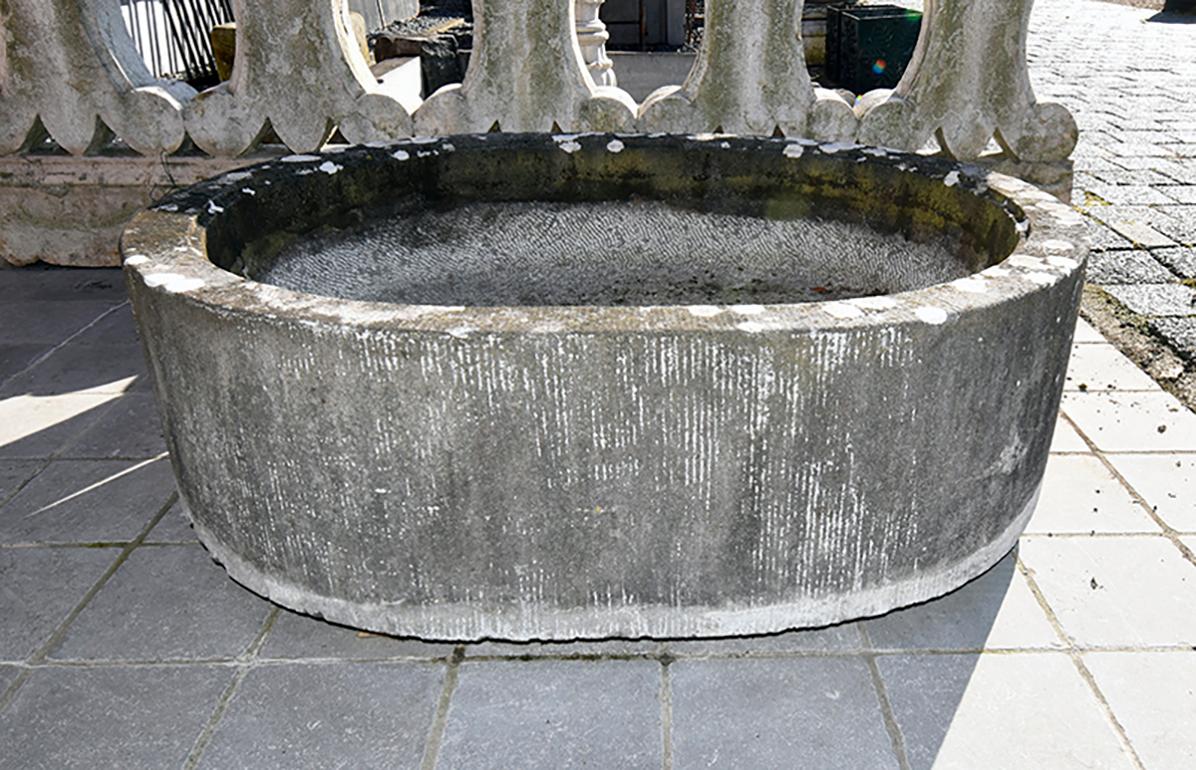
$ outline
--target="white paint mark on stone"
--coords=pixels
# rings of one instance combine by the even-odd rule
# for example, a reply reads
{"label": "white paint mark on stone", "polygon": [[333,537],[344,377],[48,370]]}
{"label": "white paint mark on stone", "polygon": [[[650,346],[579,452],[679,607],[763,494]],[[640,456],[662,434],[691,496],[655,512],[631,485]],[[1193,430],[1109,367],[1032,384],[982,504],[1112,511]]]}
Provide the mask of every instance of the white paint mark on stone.
{"label": "white paint mark on stone", "polygon": [[944,184],[948,187],[953,187],[958,185],[960,181],[960,176],[959,172],[953,170],[944,177]]}
{"label": "white paint mark on stone", "polygon": [[690,314],[699,317],[713,317],[725,312],[721,308],[709,305],[694,305],[687,308]]}
{"label": "white paint mark on stone", "polygon": [[1041,268],[1046,261],[1041,258],[1024,254],[1014,254],[1007,259],[1006,263],[1011,266],[1020,268],[1035,269]]}
{"label": "white paint mark on stone", "polygon": [[581,146],[578,142],[570,140],[558,143],[559,148],[563,151],[570,154],[574,153],[580,150]]}
{"label": "white paint mark on stone", "polygon": [[624,143],[618,139],[612,139],[606,146],[607,151],[614,153],[620,153],[625,147]]}
{"label": "white paint mark on stone", "polygon": [[407,151],[400,149],[393,153],[392,157],[399,161],[406,161],[410,158],[410,154]]}
{"label": "white paint mark on stone", "polygon": [[240,171],[234,171],[236,172],[231,172],[225,175],[224,180],[231,183],[239,182],[251,178],[252,174],[248,172]]}
{"label": "white paint mark on stone", "polygon": [[331,161],[326,161],[318,167],[319,170],[329,175],[334,175],[344,168],[342,166]]}
{"label": "white paint mark on stone", "polygon": [[854,298],[847,301],[854,305],[865,309],[882,311],[892,309],[898,306],[898,302],[890,297],[884,296],[873,296]]}
{"label": "white paint mark on stone", "polygon": [[884,148],[878,147],[867,147],[862,150],[863,153],[874,157],[885,157],[889,154]]}
{"label": "white paint mark on stone", "polygon": [[256,191],[251,188],[241,188],[241,193],[252,196],[256,196]]}
{"label": "white paint mark on stone", "polygon": [[1042,272],[1031,272],[1024,275],[1025,279],[1034,283],[1042,285],[1048,285],[1052,284],[1057,280],[1056,276]]}
{"label": "white paint mark on stone", "polygon": [[786,157],[795,159],[800,158],[804,155],[804,147],[799,144],[787,144],[783,151],[783,155]]}
{"label": "white paint mark on stone", "polygon": [[949,284],[951,287],[959,291],[977,294],[986,293],[988,289],[984,281],[974,277],[966,277],[954,281]]}
{"label": "white paint mark on stone", "polygon": [[941,308],[929,306],[920,307],[915,310],[915,315],[922,321],[928,324],[935,325],[940,325],[946,322],[949,316],[947,312]]}
{"label": "white paint mark on stone", "polygon": [[749,333],[759,333],[769,328],[764,324],[753,321],[746,321],[736,325],[736,329]]}
{"label": "white paint mark on stone", "polygon": [[729,307],[730,311],[738,315],[757,315],[765,312],[764,306],[756,304],[744,304],[742,305],[734,305]]}
{"label": "white paint mark on stone", "polygon": [[851,150],[860,147],[858,144],[846,142],[828,142],[820,145],[821,151],[827,154],[833,154],[845,150]]}
{"label": "white paint mark on stone", "polygon": [[1074,251],[1074,244],[1068,241],[1056,239],[1050,239],[1042,242],[1040,246],[1043,250],[1055,253],[1066,252]]}
{"label": "white paint mark on stone", "polygon": [[1077,260],[1068,257],[1058,256],[1051,256],[1046,259],[1046,262],[1053,267],[1070,270],[1076,268],[1080,265]]}
{"label": "white paint mark on stone", "polygon": [[282,157],[280,162],[289,163],[296,163],[309,162],[319,160],[317,156],[302,154],[296,154]]}
{"label": "white paint mark on stone", "polygon": [[999,266],[993,266],[982,271],[982,275],[992,278],[1003,278],[1007,277],[1011,274],[1010,271]]}
{"label": "white paint mark on stone", "polygon": [[827,302],[821,304],[821,308],[826,312],[832,316],[839,319],[848,319],[862,317],[864,314],[863,310],[856,306],[843,302]]}
{"label": "white paint mark on stone", "polygon": [[170,272],[154,273],[145,276],[144,281],[146,286],[150,288],[160,287],[171,293],[178,293],[192,290],[204,286],[204,281],[197,278],[189,278],[181,274]]}
{"label": "white paint mark on stone", "polygon": [[221,213],[224,211],[224,208],[216,204],[212,201],[208,201],[207,208],[208,213],[213,215]]}
{"label": "white paint mark on stone", "polygon": [[476,328],[466,325],[454,327],[447,330],[447,334],[456,338],[463,339],[467,338],[474,332],[478,330]]}
{"label": "white paint mark on stone", "polygon": [[124,264],[130,266],[136,266],[145,264],[150,261],[146,255],[134,254],[129,256],[125,259]]}

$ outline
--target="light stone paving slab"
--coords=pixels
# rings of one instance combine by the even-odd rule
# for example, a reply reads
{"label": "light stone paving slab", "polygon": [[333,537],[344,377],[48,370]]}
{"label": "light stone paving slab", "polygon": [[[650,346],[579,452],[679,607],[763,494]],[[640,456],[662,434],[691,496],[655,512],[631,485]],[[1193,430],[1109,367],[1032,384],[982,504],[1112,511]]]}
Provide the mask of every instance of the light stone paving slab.
{"label": "light stone paving slab", "polygon": [[882,650],[921,650],[979,651],[986,649],[1062,648],[1064,644],[1058,637],[1022,575],[1016,569],[1016,556],[1011,554],[982,576],[946,597],[865,622],[872,648]]}
{"label": "light stone paving slab", "polygon": [[1134,768],[1097,701],[1066,654],[1049,652],[1010,655],[964,654],[921,656],[881,656],[877,661],[912,770],[1007,770],[1011,768],[1094,768],[1113,770]]}
{"label": "light stone paving slab", "polygon": [[78,616],[50,657],[55,660],[148,661],[232,658],[244,652],[257,635],[272,605],[237,585],[198,546],[162,546],[135,550]]}
{"label": "light stone paving slab", "polygon": [[1196,415],[1189,411],[1172,395],[1160,390],[1151,392],[1064,393],[1062,409],[1100,450],[1107,452],[1161,451],[1196,451]]}
{"label": "light stone paving slab", "polygon": [[1076,534],[1099,533],[1160,533],[1160,527],[1142,508],[1131,494],[1097,456],[1091,455],[1052,455],[1048,461],[1044,485],[1035,511],[1026,529],[1027,534],[1070,533]]}
{"label": "light stone paving slab", "polygon": [[1089,343],[1102,344],[1108,344],[1102,335],[1089,323],[1085,319],[1078,319],[1074,338],[1074,342],[1078,344],[1085,344]]}
{"label": "light stone paving slab", "polygon": [[1071,424],[1063,418],[1058,418],[1050,449],[1051,453],[1068,452],[1090,452],[1090,448]]}
{"label": "light stone paving slab", "polygon": [[1157,390],[1158,386],[1152,378],[1132,363],[1112,345],[1078,344],[1073,346],[1071,361],[1065,380],[1065,390],[1092,391],[1116,390],[1120,391]]}
{"label": "light stone paving slab", "polygon": [[1151,507],[1166,524],[1180,532],[1196,532],[1196,454],[1156,455],[1126,455],[1110,454],[1107,458],[1113,466]]}
{"label": "light stone paving slab", "polygon": [[524,770],[598,766],[625,768],[659,768],[662,760],[660,689],[660,664],[654,661],[581,661],[535,660],[494,663],[461,663],[458,682],[447,716],[438,767],[455,770],[477,768],[518,767]]}
{"label": "light stone paving slab", "polygon": [[0,398],[0,458],[37,459],[49,457],[91,425],[101,415],[105,405],[119,396],[113,393],[98,393],[86,395],[70,394],[51,396],[13,396]]}
{"label": "light stone paving slab", "polygon": [[1192,646],[1196,640],[1196,569],[1166,537],[1126,537],[1090,538],[1024,538],[1020,546],[1021,558],[1069,637],[1080,647]]}
{"label": "light stone paving slab", "polygon": [[758,659],[683,660],[669,666],[672,719],[673,761],[676,768],[711,767],[740,768],[746,767],[891,768],[899,767],[865,660],[855,656]]}
{"label": "light stone paving slab", "polygon": [[1148,770],[1191,770],[1196,764],[1196,651],[1179,652],[1089,653],[1082,657]]}
{"label": "light stone paving slab", "polygon": [[169,460],[163,458],[153,461],[77,461],[65,460],[52,462],[0,509],[0,543],[78,543],[119,542],[133,540],[164,506],[173,489]]}
{"label": "light stone paving slab", "polygon": [[119,553],[118,549],[0,549],[0,660],[23,661],[49,640],[52,633],[66,618],[113,562]]}
{"label": "light stone paving slab", "polygon": [[58,770],[64,768],[150,768],[180,767],[233,674],[227,667],[196,667],[96,668],[45,668],[36,670],[0,716],[0,768],[7,770]]}
{"label": "light stone paving slab", "polygon": [[255,770],[305,768],[385,769],[418,768],[442,687],[444,666],[430,663],[376,663],[332,664],[311,663],[305,664],[259,666],[249,671],[232,699],[201,760],[199,768],[251,768]]}

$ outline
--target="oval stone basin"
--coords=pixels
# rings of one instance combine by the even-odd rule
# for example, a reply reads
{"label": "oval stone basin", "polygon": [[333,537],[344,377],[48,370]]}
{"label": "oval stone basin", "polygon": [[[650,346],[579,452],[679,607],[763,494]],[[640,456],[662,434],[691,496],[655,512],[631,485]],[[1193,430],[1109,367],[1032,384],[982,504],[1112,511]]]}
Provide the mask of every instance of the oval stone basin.
{"label": "oval stone basin", "polygon": [[130,292],[155,381],[179,488],[200,539],[235,580],[285,606],[372,631],[442,640],[708,637],[773,632],[875,615],[947,593],[991,567],[1012,548],[1034,508],[1054,427],[1087,258],[1079,215],[1031,185],[980,169],[876,148],[728,137],[488,134],[278,159],[179,192],[133,220],[122,241]]}

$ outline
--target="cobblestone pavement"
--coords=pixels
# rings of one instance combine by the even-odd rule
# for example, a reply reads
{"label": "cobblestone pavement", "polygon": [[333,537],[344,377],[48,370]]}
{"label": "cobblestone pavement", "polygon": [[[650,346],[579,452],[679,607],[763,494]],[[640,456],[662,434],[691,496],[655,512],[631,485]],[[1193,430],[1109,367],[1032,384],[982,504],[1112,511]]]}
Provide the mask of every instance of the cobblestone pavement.
{"label": "cobblestone pavement", "polygon": [[1196,409],[1196,16],[1166,16],[1153,11],[1091,0],[1038,0],[1032,19],[1030,38],[1032,80],[1040,98],[1060,101],[1074,112],[1082,134],[1074,156],[1076,169],[1073,202],[1090,218],[1094,254],[1090,262],[1085,315],[1166,387]]}
{"label": "cobblestone pavement", "polygon": [[446,645],[368,635],[288,612],[237,587],[196,542],[174,488],[129,310],[116,271],[0,270],[0,709],[0,768],[567,768],[815,767],[820,768],[1196,768],[1196,559],[1196,418],[1085,324],[1081,326],[1041,504],[1017,550],[980,578],[944,599],[868,621],[775,636],[715,641]]}

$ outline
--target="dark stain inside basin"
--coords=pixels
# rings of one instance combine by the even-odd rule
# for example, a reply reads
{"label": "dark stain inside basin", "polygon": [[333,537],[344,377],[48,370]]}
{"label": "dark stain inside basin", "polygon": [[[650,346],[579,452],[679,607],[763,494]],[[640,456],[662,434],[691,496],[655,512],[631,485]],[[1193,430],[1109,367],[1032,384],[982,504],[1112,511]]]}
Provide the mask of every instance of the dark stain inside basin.
{"label": "dark stain inside basin", "polygon": [[421,210],[345,229],[324,229],[285,247],[257,280],[296,290],[350,299],[437,305],[624,305],[778,303],[814,301],[900,292],[958,278],[971,273],[944,238],[927,243],[915,243],[898,234],[878,232],[866,226],[820,219],[776,220],[740,214],[698,211],[653,200],[618,202],[470,202],[451,207]]}

